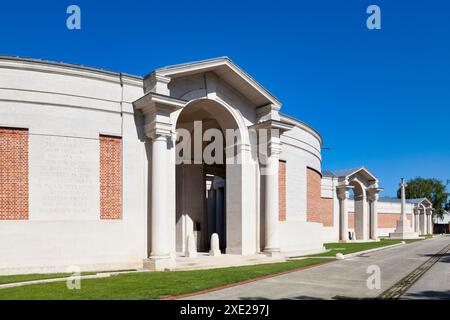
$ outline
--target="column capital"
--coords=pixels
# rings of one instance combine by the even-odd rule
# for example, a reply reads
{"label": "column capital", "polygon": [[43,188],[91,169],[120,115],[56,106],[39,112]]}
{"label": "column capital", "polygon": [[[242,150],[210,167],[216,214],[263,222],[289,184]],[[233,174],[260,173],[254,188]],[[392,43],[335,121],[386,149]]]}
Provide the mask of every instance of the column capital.
{"label": "column capital", "polygon": [[343,185],[339,185],[336,187],[337,193],[337,195],[340,200],[344,200],[349,198],[349,194],[348,191],[354,188],[354,187],[347,184],[341,184]]}
{"label": "column capital", "polygon": [[378,201],[379,197],[379,194],[383,189],[376,186],[374,186],[366,189],[367,197],[369,201]]}
{"label": "column capital", "polygon": [[154,72],[153,72],[144,79],[144,89],[145,93],[150,92],[151,92],[164,95],[170,95],[170,91],[168,87],[168,85],[171,80],[171,78],[166,76],[163,76]]}
{"label": "column capital", "polygon": [[267,104],[256,109],[257,122],[260,123],[264,122],[268,120],[280,120],[279,109],[280,111],[280,106],[276,104]]}
{"label": "column capital", "polygon": [[286,131],[291,130],[294,126],[288,123],[282,121],[274,120],[267,120],[262,122],[249,126],[249,130],[253,130],[257,131],[258,135],[258,150],[260,159],[264,161],[265,157],[278,156],[281,152],[281,143],[280,138],[282,133]]}
{"label": "column capital", "polygon": [[137,100],[133,104],[135,109],[140,111],[144,116],[144,127],[145,135],[150,138],[153,139],[159,136],[169,137],[173,138],[174,130],[171,120],[171,113],[184,107],[186,102],[181,100],[151,92],[149,92]]}

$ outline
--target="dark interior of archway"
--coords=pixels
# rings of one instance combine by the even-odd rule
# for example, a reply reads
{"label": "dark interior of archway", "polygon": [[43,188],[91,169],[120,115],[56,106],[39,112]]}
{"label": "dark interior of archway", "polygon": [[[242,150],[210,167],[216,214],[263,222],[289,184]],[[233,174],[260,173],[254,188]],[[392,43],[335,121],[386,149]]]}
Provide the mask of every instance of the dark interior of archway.
{"label": "dark interior of archway", "polygon": [[[176,206],[177,218],[177,223],[183,214],[187,215],[192,218],[194,235],[197,237],[197,251],[208,251],[210,248],[210,241],[212,233],[217,233],[219,236],[220,250],[224,251],[226,247],[226,167],[223,156],[217,163],[207,164],[202,159],[201,163],[194,164],[194,142],[192,138],[191,143],[191,152],[190,163],[184,163],[176,165],[177,201]],[[224,133],[225,129],[219,122],[228,123],[222,118],[214,117],[214,111],[215,107],[208,103],[199,103],[194,105],[187,107],[181,112],[177,122],[177,129],[182,128],[189,131],[193,138],[194,126],[194,121],[201,121],[202,125],[202,137],[206,130],[212,128],[220,130]],[[202,154],[204,149],[211,141],[203,141]],[[225,146],[224,139],[221,146]],[[225,155],[224,148],[222,154]]]}
{"label": "dark interior of archway", "polygon": [[363,196],[363,191],[362,187],[358,182],[352,181],[349,183],[353,188],[349,190],[350,195],[350,199],[353,199],[354,208],[353,221],[353,234],[351,234],[349,238],[353,240],[357,237],[357,219],[360,219],[363,212],[362,213],[359,207],[358,209],[357,201],[361,200]]}

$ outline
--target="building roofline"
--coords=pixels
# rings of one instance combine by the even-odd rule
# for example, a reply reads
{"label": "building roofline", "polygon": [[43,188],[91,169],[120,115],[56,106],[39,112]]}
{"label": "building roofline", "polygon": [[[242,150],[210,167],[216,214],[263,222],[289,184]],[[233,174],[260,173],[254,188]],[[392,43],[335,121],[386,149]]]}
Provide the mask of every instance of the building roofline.
{"label": "building roofline", "polygon": [[164,76],[171,76],[178,73],[183,73],[197,71],[196,67],[200,73],[204,69],[213,69],[222,66],[226,66],[254,88],[269,101],[280,107],[281,103],[276,96],[269,91],[231,59],[226,56],[219,57],[183,63],[161,67],[156,69],[145,76],[144,75],[144,80],[156,74]]}
{"label": "building roofline", "polygon": [[293,124],[300,128],[305,129],[312,133],[316,135],[320,142],[321,147],[323,143],[323,139],[321,134],[315,129],[310,125],[292,116],[279,112],[281,118],[286,118],[284,119],[292,122],[292,124]]}
{"label": "building roofline", "polygon": [[27,57],[18,56],[0,55],[0,60],[7,60],[21,62],[27,62],[45,65],[63,67],[79,70],[94,72],[99,73],[106,75],[113,76],[122,76],[131,78],[137,80],[143,80],[143,77],[120,72],[106,70],[101,68],[86,66],[79,64],[60,62],[53,61],[42,59],[31,58]]}

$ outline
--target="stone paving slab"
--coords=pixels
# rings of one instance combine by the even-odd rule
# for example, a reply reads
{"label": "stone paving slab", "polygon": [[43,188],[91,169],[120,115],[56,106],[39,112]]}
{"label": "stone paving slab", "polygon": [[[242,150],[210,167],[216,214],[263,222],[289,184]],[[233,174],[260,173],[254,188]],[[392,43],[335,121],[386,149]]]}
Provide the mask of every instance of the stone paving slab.
{"label": "stone paving slab", "polygon": [[[231,300],[248,299],[348,299],[375,298],[423,263],[433,254],[437,252],[450,243],[450,237],[439,237],[390,248],[330,263],[305,270],[295,272],[243,285],[203,294],[189,297],[186,299],[227,299]],[[381,289],[368,289],[367,285],[368,273],[368,266],[379,266],[381,273]]]}
{"label": "stone paving slab", "polygon": [[441,256],[440,260],[426,273],[414,284],[413,284],[400,299],[429,299],[450,300],[450,251]]}

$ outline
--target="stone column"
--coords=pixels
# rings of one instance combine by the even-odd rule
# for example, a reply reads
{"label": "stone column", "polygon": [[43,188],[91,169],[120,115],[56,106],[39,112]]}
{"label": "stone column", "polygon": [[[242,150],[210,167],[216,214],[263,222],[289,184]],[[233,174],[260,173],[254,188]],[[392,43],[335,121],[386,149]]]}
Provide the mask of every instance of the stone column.
{"label": "stone column", "polygon": [[168,233],[168,223],[167,206],[168,202],[167,195],[168,191],[167,178],[168,174],[167,170],[167,166],[173,164],[167,156],[167,141],[168,137],[163,135],[157,135],[152,138],[152,153],[151,168],[152,172],[151,191],[151,253],[150,258],[158,259],[163,258],[168,258],[170,255]]}
{"label": "stone column", "polygon": [[366,193],[364,190],[362,194],[355,194],[354,198],[355,214],[354,212],[355,218],[355,229],[354,227],[355,235],[355,239],[360,240],[366,240],[369,238],[368,221],[368,213],[367,198]]}
{"label": "stone column", "polygon": [[424,220],[423,233],[424,235],[428,234],[428,215],[426,207],[424,210],[424,215],[423,222]]}
{"label": "stone column", "polygon": [[427,234],[432,234],[432,210],[431,208],[427,208],[426,210],[427,218]]}
{"label": "stone column", "polygon": [[271,155],[268,160],[266,167],[268,171],[265,177],[265,230],[266,239],[265,250],[267,252],[276,252],[280,250],[279,244],[278,223],[279,198],[278,163],[279,160],[277,155]]}
{"label": "stone column", "polygon": [[370,200],[370,226],[371,224],[370,237],[371,239],[376,240],[378,239],[378,194],[377,194]]}
{"label": "stone column", "polygon": [[348,233],[348,199],[349,195],[348,190],[352,187],[344,185],[346,186],[338,186],[337,189],[337,194],[339,201],[339,210],[340,224],[339,237],[341,241],[347,241],[349,240]]}
{"label": "stone column", "polygon": [[149,259],[144,260],[144,269],[159,270],[172,269],[175,265],[174,253],[175,247],[175,155],[174,149],[175,145],[174,140],[175,130],[171,120],[171,114],[184,106],[185,102],[168,97],[163,94],[170,94],[162,89],[167,88],[168,78],[154,77],[152,85],[156,92],[148,92],[142,97],[133,103],[134,108],[142,113],[144,120],[143,128],[148,142],[151,146],[151,157],[148,170],[151,174],[151,181],[149,181],[150,203],[149,219],[151,224],[151,246]]}
{"label": "stone column", "polygon": [[279,212],[279,156],[281,152],[281,148],[280,137],[283,132],[291,129],[293,125],[276,120],[264,120],[250,128],[258,131],[258,149],[260,162],[262,166],[261,174],[265,184],[264,203],[265,213],[264,211],[265,223],[264,227],[265,231],[265,243],[264,252],[270,256],[276,255],[280,252],[279,225],[280,225],[278,216]]}
{"label": "stone column", "polygon": [[414,232],[419,232],[419,226],[418,228],[419,224],[419,210],[418,208],[414,208],[413,214],[414,218],[413,223]]}
{"label": "stone column", "polygon": [[377,182],[375,184],[368,188],[367,191],[369,201],[370,211],[370,224],[371,228],[370,233],[370,239],[377,240],[378,238],[378,204],[379,194],[383,189],[378,187],[378,186]]}
{"label": "stone column", "polygon": [[419,211],[419,233],[420,235],[424,235],[425,233],[424,227],[425,213],[423,208],[420,208]]}

